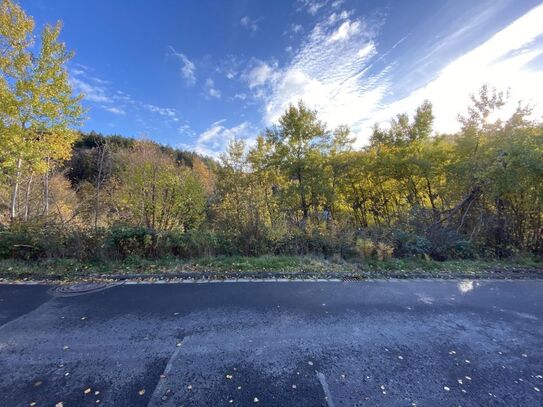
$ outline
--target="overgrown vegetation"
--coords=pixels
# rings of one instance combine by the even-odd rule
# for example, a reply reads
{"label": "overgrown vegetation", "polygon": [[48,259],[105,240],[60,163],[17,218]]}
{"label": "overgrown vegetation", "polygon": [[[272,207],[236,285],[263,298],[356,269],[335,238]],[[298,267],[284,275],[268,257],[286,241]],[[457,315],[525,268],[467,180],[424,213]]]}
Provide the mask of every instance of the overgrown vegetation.
{"label": "overgrown vegetation", "polygon": [[[368,145],[356,150],[348,126],[329,130],[303,102],[288,108],[277,124],[260,135],[252,147],[234,139],[219,161],[145,141],[94,133],[80,134],[73,129],[81,122],[80,97],[73,97],[64,63],[71,57],[59,41],[60,25],[45,28],[37,55],[32,54],[33,20],[11,1],[2,0],[0,12],[0,258],[30,261],[67,258],[77,262],[92,262],[197,258],[214,256],[319,255],[333,262],[364,260],[366,264],[393,264],[395,258],[427,262],[431,260],[501,259],[521,256],[540,257],[543,253],[543,123],[530,120],[530,108],[520,105],[508,119],[496,119],[505,102],[503,94],[483,86],[460,119],[461,129],[457,134],[434,134],[431,102],[422,103],[412,118],[405,113],[392,119],[387,129],[375,127]],[[220,260],[210,260],[210,264],[220,268]]]}

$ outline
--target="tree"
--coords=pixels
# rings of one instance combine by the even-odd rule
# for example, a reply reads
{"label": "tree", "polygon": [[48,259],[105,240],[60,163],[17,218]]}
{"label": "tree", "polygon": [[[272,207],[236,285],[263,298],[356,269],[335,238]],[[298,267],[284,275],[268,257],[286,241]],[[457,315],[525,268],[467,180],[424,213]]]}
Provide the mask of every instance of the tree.
{"label": "tree", "polygon": [[125,219],[134,224],[147,227],[156,230],[171,230],[175,229],[185,231],[197,227],[203,219],[206,199],[204,188],[197,175],[192,169],[177,164],[172,156],[165,153],[152,143],[143,141],[136,143],[132,150],[118,153],[117,159],[120,163],[118,201],[120,205],[120,211],[125,213]]}
{"label": "tree", "polygon": [[70,157],[72,145],[76,138],[76,134],[71,128],[81,123],[83,112],[80,103],[81,96],[74,96],[68,80],[68,75],[65,64],[73,56],[59,40],[61,24],[53,26],[47,25],[41,34],[39,51],[36,56],[31,52],[33,44],[32,36],[34,25],[32,18],[28,17],[20,7],[9,0],[3,0],[0,9],[0,48],[1,52],[0,65],[1,72],[0,87],[0,121],[1,125],[0,148],[2,154],[0,161],[2,173],[8,177],[12,186],[10,213],[12,221],[18,217],[18,208],[19,188],[23,173],[44,175],[44,210],[47,215],[49,207],[49,173],[55,164]]}
{"label": "tree", "polygon": [[296,107],[291,104],[279,120],[279,126],[268,130],[266,136],[268,140],[274,147],[274,154],[273,159],[275,164],[286,177],[295,183],[289,183],[289,189],[298,197],[296,205],[301,213],[301,220],[304,224],[309,215],[311,191],[309,180],[317,168],[319,152],[319,142],[323,141],[327,134],[325,125],[318,120],[316,111],[309,109],[301,100]]}

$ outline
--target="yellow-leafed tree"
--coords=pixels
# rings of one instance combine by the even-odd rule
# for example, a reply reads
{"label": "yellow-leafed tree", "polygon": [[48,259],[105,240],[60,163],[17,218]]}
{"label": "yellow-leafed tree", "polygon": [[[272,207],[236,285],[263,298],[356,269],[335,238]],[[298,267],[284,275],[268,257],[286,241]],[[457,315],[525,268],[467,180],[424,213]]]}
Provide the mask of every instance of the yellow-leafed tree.
{"label": "yellow-leafed tree", "polygon": [[59,40],[61,29],[60,22],[53,26],[47,25],[41,34],[38,54],[32,54],[34,22],[19,6],[10,0],[2,0],[0,7],[0,169],[3,177],[7,177],[12,189],[10,207],[10,217],[12,221],[18,218],[18,199],[21,180],[24,175],[43,176],[44,188],[44,207],[47,215],[49,200],[49,174],[53,165],[70,157],[72,145],[76,138],[73,128],[81,123],[83,112],[80,102],[81,96],[74,96],[69,81],[66,62],[73,56]]}

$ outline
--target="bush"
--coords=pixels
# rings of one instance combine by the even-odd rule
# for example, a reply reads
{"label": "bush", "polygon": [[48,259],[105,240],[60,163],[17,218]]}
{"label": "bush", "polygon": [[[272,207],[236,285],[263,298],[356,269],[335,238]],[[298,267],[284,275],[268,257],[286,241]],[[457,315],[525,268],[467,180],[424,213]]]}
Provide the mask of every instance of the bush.
{"label": "bush", "polygon": [[5,229],[0,231],[0,257],[27,260],[34,260],[52,257],[63,257],[66,253],[66,233],[63,229],[44,224],[37,224],[19,223],[14,225],[8,230]]}
{"label": "bush", "polygon": [[374,253],[375,247],[374,243],[371,239],[367,238],[360,238],[360,237],[356,239],[355,244],[355,250],[358,256],[363,259],[369,258]]}
{"label": "bush", "polygon": [[443,228],[433,230],[429,233],[430,249],[430,256],[435,260],[443,261],[450,259],[471,259],[475,258],[475,249],[472,243],[466,240],[464,236],[461,235],[454,230]]}
{"label": "bush", "polygon": [[226,250],[224,243],[214,232],[207,230],[190,230],[183,233],[178,233],[170,232],[165,238],[166,244],[170,249],[170,253],[176,257],[187,258],[199,257],[216,255]]}
{"label": "bush", "polygon": [[108,242],[110,247],[123,258],[133,255],[144,257],[154,257],[157,240],[157,233],[153,230],[141,227],[115,227],[109,230]]}
{"label": "bush", "polygon": [[397,257],[423,257],[431,252],[431,245],[427,238],[405,231],[399,230],[393,233],[393,240],[394,252]]}

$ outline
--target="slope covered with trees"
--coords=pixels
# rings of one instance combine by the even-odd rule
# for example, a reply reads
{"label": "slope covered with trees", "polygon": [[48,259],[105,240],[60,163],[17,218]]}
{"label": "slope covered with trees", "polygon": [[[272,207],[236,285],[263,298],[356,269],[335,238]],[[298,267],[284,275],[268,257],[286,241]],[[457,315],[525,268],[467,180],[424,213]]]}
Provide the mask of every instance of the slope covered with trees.
{"label": "slope covered with trees", "polygon": [[15,3],[3,0],[0,10],[0,257],[32,259],[69,257],[84,260],[104,260],[130,257],[187,257],[208,255],[315,254],[355,259],[402,257],[432,258],[437,260],[475,258],[500,258],[524,254],[540,256],[543,252],[543,123],[530,120],[530,109],[521,105],[507,120],[495,119],[505,100],[502,94],[483,86],[459,120],[462,128],[457,134],[435,134],[431,102],[424,102],[411,117],[405,113],[392,119],[388,128],[375,127],[368,145],[360,149],[353,148],[353,138],[347,126],[330,129],[302,102],[288,108],[275,126],[264,131],[250,147],[241,140],[233,140],[219,161],[147,141],[75,131],[82,121],[81,96],[73,96],[65,66],[70,54],[59,40],[60,24],[44,28],[38,53],[33,54],[33,21]]}

